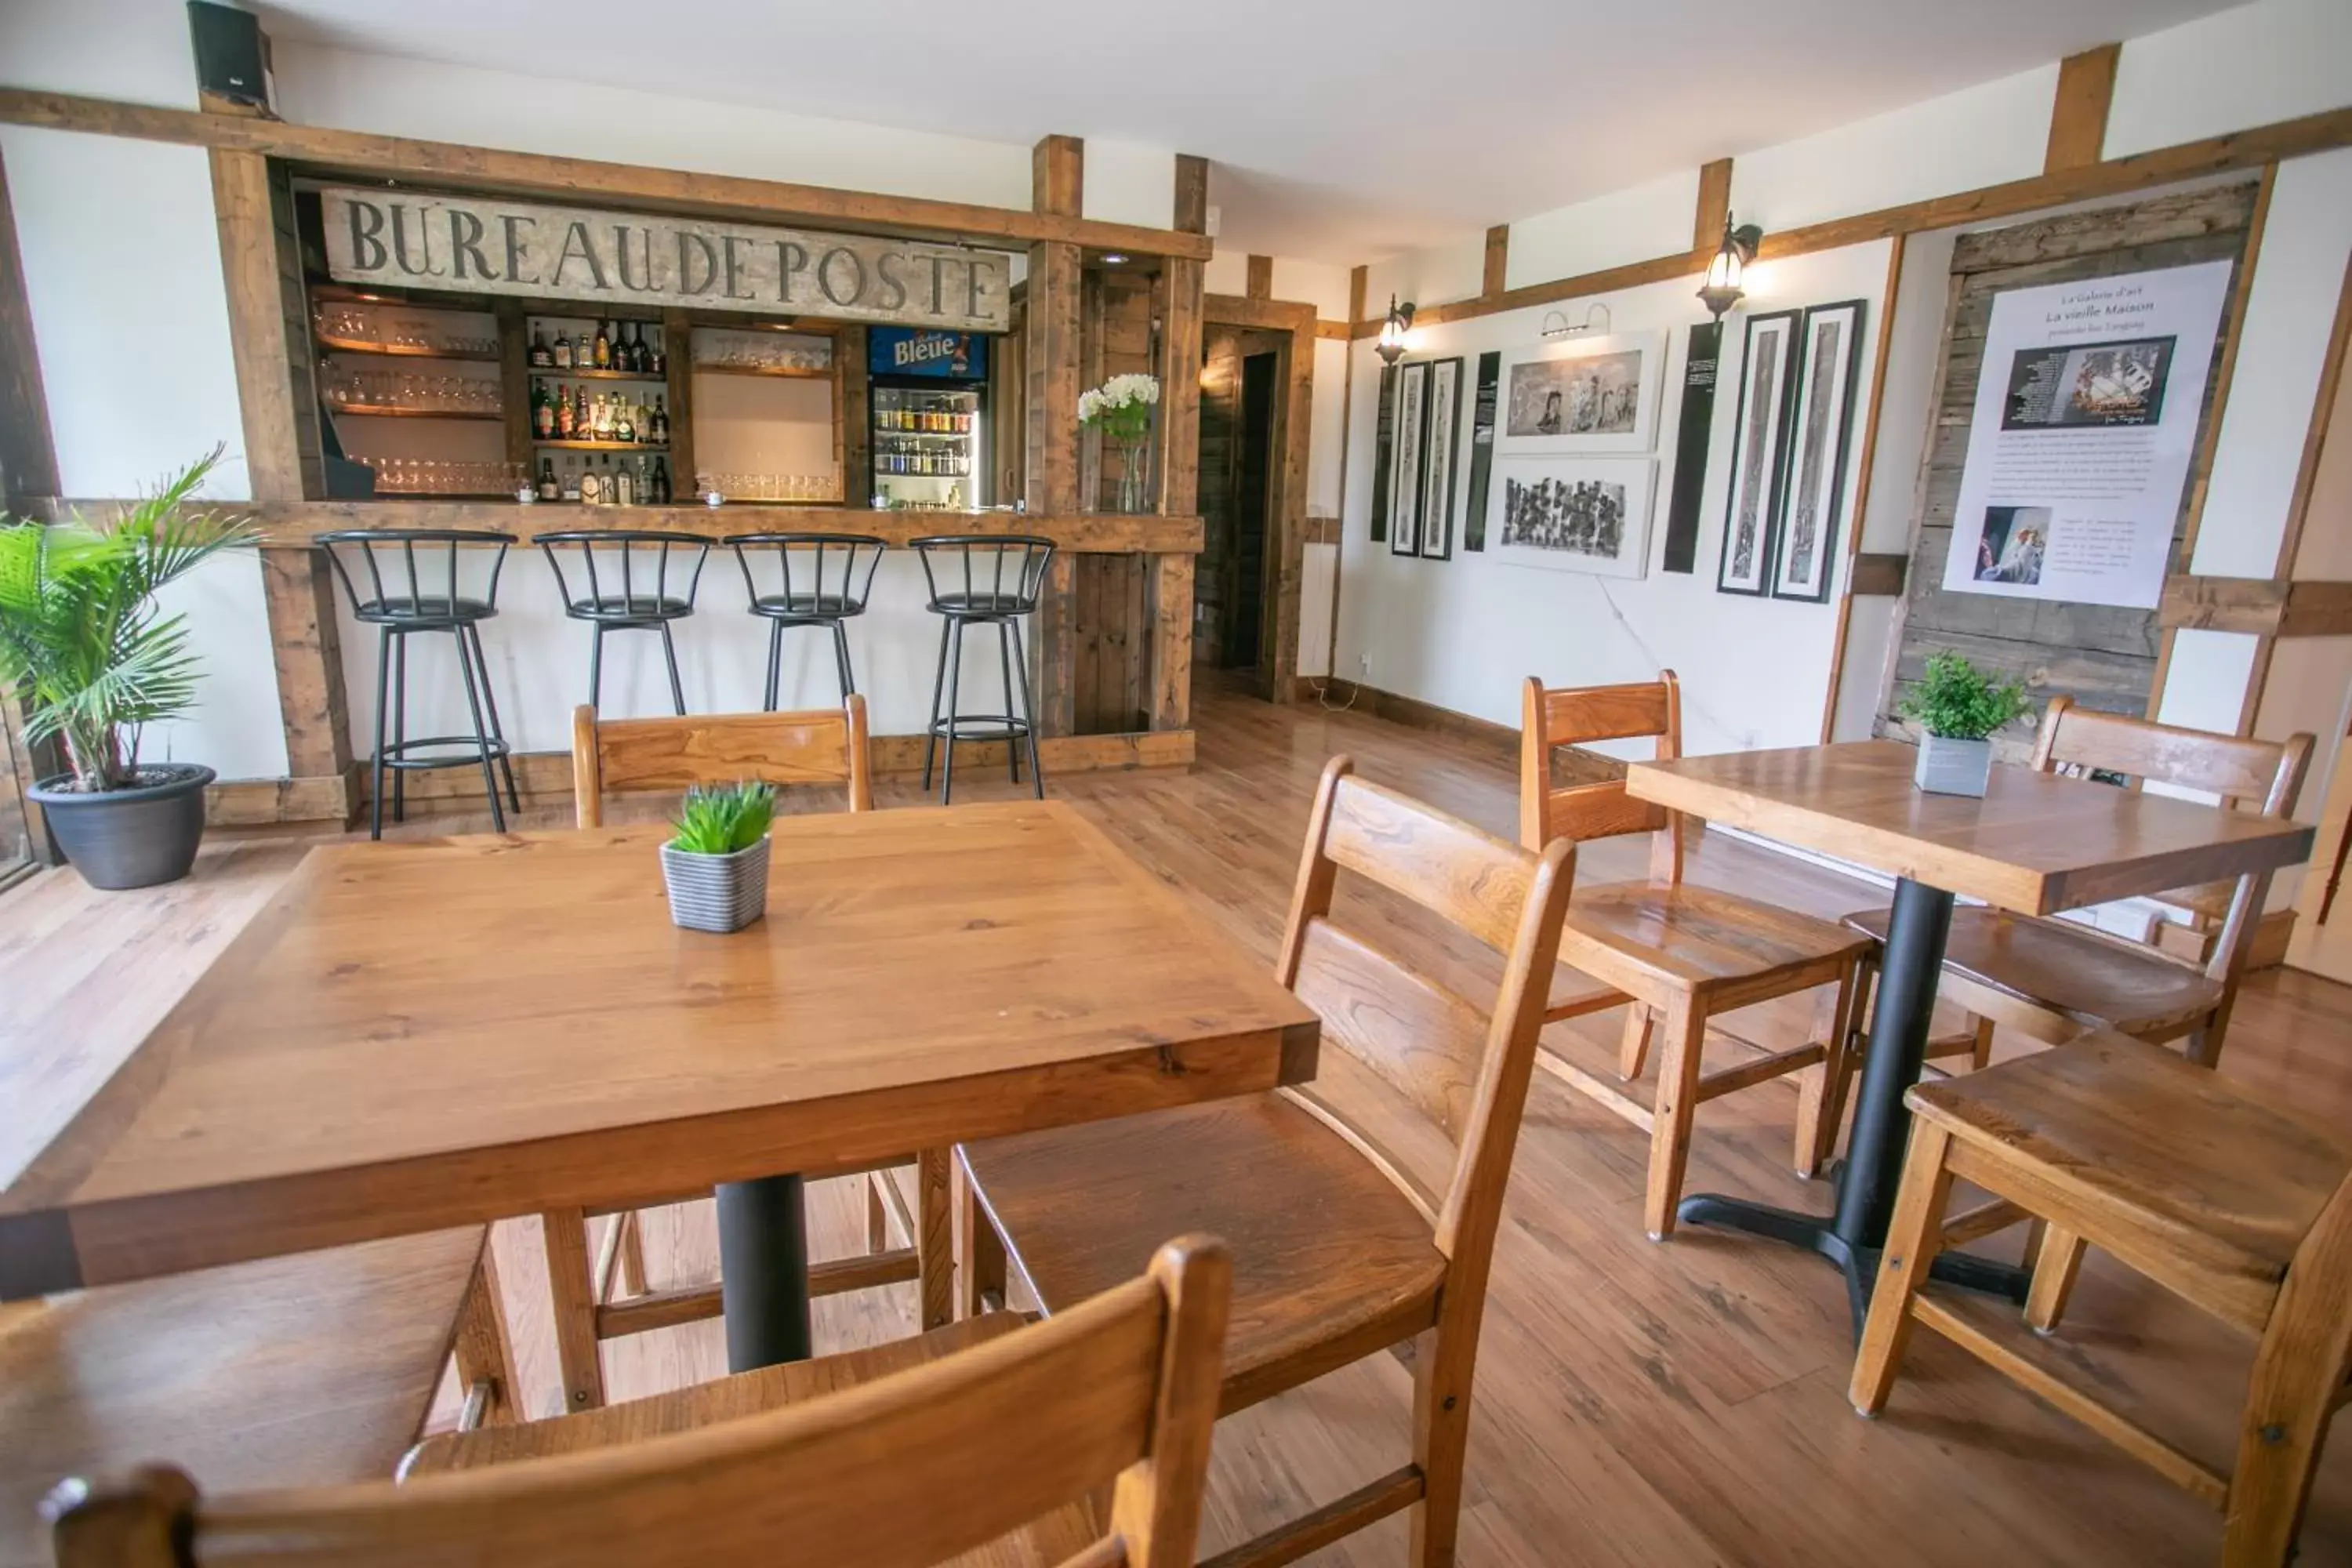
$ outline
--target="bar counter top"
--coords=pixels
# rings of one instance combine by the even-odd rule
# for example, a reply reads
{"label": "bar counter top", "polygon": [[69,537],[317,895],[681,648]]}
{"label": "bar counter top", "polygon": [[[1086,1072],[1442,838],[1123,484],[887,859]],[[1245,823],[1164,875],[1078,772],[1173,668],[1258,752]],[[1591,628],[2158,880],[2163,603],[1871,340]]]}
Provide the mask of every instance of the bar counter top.
{"label": "bar counter top", "polygon": [[557,530],[665,530],[712,538],[761,531],[820,531],[868,534],[901,548],[913,539],[936,534],[1025,534],[1052,538],[1062,550],[1080,552],[1200,553],[1204,544],[1201,518],[1108,513],[1046,515],[1009,511],[901,510],[772,503],[698,504],[643,507],[420,498],[416,499],[254,503],[245,507],[265,530],[265,548],[306,549],[317,534],[355,528],[476,528],[501,530],[523,537]]}

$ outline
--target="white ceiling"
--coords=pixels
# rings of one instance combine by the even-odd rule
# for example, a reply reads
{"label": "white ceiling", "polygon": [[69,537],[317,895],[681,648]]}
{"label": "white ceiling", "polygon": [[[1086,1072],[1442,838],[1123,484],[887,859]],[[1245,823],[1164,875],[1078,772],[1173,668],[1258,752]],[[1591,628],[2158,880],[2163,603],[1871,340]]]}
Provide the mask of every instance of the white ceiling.
{"label": "white ceiling", "polygon": [[1533,214],[2027,68],[2077,50],[2226,8],[2230,0],[1193,0],[1161,10],[1096,0],[1009,0],[953,5],[914,0],[267,0],[272,32],[350,47],[1027,144],[1052,132],[1138,142],[1209,156],[1223,248],[1351,263]]}

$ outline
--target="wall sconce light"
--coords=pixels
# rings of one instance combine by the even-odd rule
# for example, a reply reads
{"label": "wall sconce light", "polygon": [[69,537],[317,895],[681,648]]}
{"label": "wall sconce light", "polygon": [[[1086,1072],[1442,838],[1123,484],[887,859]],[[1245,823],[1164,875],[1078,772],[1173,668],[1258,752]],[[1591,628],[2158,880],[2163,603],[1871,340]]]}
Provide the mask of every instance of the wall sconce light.
{"label": "wall sconce light", "polygon": [[1571,325],[1561,311],[1555,310],[1546,312],[1540,335],[1547,341],[1555,341],[1599,331],[1606,332],[1613,327],[1613,318],[1606,304],[1595,302],[1589,305],[1583,323]]}
{"label": "wall sconce light", "polygon": [[1405,351],[1407,335],[1415,312],[1415,306],[1411,301],[1400,305],[1392,293],[1391,305],[1377,341],[1376,351],[1385,364],[1393,365]]}
{"label": "wall sconce light", "polygon": [[1742,282],[1745,268],[1755,259],[1764,232],[1753,223],[1733,227],[1727,215],[1723,242],[1709,266],[1698,296],[1717,321],[1745,297]]}

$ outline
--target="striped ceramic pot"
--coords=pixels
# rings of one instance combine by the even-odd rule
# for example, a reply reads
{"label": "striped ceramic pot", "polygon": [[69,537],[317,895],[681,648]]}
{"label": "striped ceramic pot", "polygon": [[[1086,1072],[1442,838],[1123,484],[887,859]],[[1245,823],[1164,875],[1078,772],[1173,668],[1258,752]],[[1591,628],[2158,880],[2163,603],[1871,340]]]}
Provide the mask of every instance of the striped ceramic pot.
{"label": "striped ceramic pot", "polygon": [[673,922],[681,928],[719,933],[742,930],[763,915],[769,878],[772,841],[765,837],[743,850],[719,856],[688,853],[664,843],[660,853]]}

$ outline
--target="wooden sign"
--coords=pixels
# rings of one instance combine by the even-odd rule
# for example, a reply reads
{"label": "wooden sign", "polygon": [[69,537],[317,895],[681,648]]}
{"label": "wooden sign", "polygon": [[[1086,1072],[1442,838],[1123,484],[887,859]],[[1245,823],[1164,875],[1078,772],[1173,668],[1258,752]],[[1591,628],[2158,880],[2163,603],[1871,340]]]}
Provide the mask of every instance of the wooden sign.
{"label": "wooden sign", "polygon": [[1009,258],[1003,254],[932,243],[541,205],[491,198],[329,187],[320,192],[330,273],[340,281],[592,302],[598,310],[674,305],[763,314],[790,313],[992,332],[1009,327]]}

